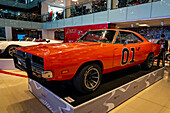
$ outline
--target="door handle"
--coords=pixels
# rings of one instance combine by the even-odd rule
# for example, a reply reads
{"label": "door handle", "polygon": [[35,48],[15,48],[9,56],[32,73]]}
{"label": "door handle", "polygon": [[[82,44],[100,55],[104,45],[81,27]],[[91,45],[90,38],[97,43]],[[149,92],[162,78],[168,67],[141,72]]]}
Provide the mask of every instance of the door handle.
{"label": "door handle", "polygon": [[139,48],[141,47],[136,47],[137,50],[141,49]]}

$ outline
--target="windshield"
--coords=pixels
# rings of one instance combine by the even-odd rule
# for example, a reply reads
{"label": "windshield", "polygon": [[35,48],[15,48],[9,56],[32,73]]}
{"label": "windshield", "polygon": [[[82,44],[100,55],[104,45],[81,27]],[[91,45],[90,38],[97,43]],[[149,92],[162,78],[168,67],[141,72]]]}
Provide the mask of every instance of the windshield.
{"label": "windshield", "polygon": [[115,35],[116,31],[112,30],[101,30],[97,31],[89,31],[83,36],[76,41],[79,42],[84,41],[87,42],[92,42],[107,43],[112,43],[114,35]]}

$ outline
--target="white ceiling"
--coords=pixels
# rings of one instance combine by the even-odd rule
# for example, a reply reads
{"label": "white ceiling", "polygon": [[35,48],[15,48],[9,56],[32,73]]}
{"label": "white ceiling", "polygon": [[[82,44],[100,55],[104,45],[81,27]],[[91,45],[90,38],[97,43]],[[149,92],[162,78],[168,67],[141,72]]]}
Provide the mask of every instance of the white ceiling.
{"label": "white ceiling", "polygon": [[[48,4],[54,6],[56,6],[65,7],[63,6],[64,5],[64,1],[65,0],[46,0],[45,2]],[[63,4],[62,6],[61,4]]]}

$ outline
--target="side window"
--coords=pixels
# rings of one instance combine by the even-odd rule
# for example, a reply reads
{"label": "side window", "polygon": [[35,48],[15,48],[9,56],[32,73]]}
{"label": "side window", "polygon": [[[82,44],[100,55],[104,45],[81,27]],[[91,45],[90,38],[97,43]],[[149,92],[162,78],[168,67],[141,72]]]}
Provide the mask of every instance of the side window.
{"label": "side window", "polygon": [[144,41],[136,35],[132,33],[132,38],[134,41],[134,43],[139,43]]}
{"label": "side window", "polygon": [[130,32],[126,32],[120,31],[121,37],[121,42],[123,43],[127,42],[125,43],[133,43],[132,34]]}
{"label": "side window", "polygon": [[122,44],[126,42],[127,43],[133,43],[132,36],[132,34],[128,32],[120,31],[119,32],[116,38],[115,43],[116,44]]}
{"label": "side window", "polygon": [[115,43],[116,44],[121,44],[128,43],[126,44],[135,43],[139,43],[144,41],[138,37],[138,36],[134,34],[129,32],[119,31],[119,32],[116,38]]}

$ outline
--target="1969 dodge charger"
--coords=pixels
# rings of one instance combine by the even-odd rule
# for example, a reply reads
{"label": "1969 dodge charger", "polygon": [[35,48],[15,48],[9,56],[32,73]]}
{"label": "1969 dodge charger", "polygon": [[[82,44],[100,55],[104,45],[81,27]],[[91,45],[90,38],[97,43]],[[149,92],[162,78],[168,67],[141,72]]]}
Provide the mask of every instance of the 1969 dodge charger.
{"label": "1969 dodge charger", "polygon": [[101,80],[103,74],[140,64],[143,69],[148,69],[152,68],[153,64],[154,57],[159,54],[161,49],[160,45],[148,42],[146,39],[139,34],[135,32],[127,30],[113,29],[103,29],[97,30],[89,31],[83,36],[73,43],[54,44],[29,46],[27,47],[21,47],[17,48],[16,52],[14,55],[14,61],[16,67],[27,72],[29,76],[36,76],[43,79],[47,81],[62,81],[72,79],[74,87],[79,91],[83,93],[87,93],[91,92],[95,90],[99,87]]}

